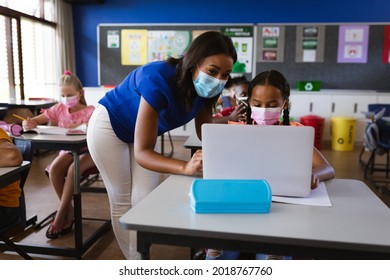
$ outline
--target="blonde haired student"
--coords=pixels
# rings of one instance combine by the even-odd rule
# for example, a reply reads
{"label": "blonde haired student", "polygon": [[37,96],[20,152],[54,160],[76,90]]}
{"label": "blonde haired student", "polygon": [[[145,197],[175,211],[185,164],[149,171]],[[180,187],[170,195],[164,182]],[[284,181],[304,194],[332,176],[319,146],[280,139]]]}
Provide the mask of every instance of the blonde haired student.
{"label": "blonde haired student", "polygon": [[[74,128],[83,124],[87,124],[94,110],[94,106],[86,104],[83,87],[78,77],[66,70],[59,80],[59,84],[61,96],[61,102],[48,109],[43,109],[41,114],[32,118],[29,118],[22,123],[24,130],[32,129],[38,125],[50,122],[57,123],[58,127]],[[46,232],[46,237],[50,239],[54,239],[71,231],[74,223],[74,211],[72,203],[72,198],[74,187],[74,176],[73,155],[67,151],[60,151],[58,156],[54,159],[49,168],[47,169],[51,183],[60,201],[56,216],[52,221]],[[87,150],[80,157],[80,174],[95,165]]]}

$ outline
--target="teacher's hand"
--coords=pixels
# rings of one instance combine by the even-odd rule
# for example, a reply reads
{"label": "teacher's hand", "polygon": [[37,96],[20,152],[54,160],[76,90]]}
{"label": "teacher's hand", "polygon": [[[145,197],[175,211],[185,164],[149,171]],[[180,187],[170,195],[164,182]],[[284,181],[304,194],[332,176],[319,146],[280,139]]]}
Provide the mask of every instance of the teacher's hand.
{"label": "teacher's hand", "polygon": [[190,161],[185,165],[184,174],[187,175],[194,175],[199,172],[202,172],[203,170],[202,155],[202,150],[197,150],[193,155]]}

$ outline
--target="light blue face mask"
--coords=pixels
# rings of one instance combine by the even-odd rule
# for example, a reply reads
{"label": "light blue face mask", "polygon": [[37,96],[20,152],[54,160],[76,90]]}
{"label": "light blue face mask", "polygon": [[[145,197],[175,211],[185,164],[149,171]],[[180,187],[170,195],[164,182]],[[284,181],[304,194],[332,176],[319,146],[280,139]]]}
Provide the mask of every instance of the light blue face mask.
{"label": "light blue face mask", "polygon": [[210,98],[214,97],[220,93],[221,93],[226,84],[227,80],[221,80],[211,76],[199,70],[199,73],[197,79],[192,82],[194,82],[194,86],[199,96],[205,98]]}

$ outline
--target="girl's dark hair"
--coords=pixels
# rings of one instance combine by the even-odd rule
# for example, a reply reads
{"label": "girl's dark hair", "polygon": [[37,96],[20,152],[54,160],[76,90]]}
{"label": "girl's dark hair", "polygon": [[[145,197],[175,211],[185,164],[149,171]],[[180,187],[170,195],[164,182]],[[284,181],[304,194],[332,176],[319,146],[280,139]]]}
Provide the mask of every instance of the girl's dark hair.
{"label": "girl's dark hair", "polygon": [[[231,39],[227,36],[217,31],[208,31],[198,36],[192,43],[182,58],[175,58],[171,57],[167,59],[167,62],[173,65],[176,65],[176,70],[177,86],[179,94],[179,98],[183,101],[187,109],[187,110],[191,110],[193,98],[197,96],[197,94],[193,84],[193,71],[202,60],[207,57],[220,54],[226,55],[232,58],[234,63],[237,61],[237,54]],[[208,99],[206,102],[206,107],[211,111],[215,102],[216,102],[219,96],[218,94],[216,97]]]}
{"label": "girl's dark hair", "polygon": [[[269,71],[265,71],[258,74],[250,83],[248,89],[248,100],[250,100],[252,95],[252,91],[255,86],[262,85],[271,85],[279,89],[282,93],[284,100],[288,100],[290,95],[290,86],[286,78],[279,71],[275,70],[271,70]],[[289,125],[290,123],[288,103],[287,108],[283,110],[283,125]],[[250,115],[250,107],[247,114],[247,119],[249,124],[251,122]]]}
{"label": "girl's dark hair", "polygon": [[238,76],[240,77],[229,78],[225,86],[226,89],[228,89],[236,85],[249,85],[249,82],[245,76]]}

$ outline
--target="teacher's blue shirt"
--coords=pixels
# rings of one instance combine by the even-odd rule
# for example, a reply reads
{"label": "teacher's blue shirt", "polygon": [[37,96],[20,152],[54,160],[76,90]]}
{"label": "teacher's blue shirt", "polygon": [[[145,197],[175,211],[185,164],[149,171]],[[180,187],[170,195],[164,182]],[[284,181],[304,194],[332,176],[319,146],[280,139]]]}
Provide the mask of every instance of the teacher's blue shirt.
{"label": "teacher's blue shirt", "polygon": [[129,143],[134,142],[134,137],[135,125],[141,96],[145,99],[152,108],[157,111],[159,116],[158,123],[158,136],[168,131],[181,126],[187,123],[195,117],[203,107],[206,99],[202,98],[198,96],[194,98],[192,109],[187,111],[183,102],[178,97],[175,75],[175,66],[163,61],[159,61],[146,64],[132,71],[120,84],[110,91],[99,101],[108,111],[113,129],[117,136],[123,141]]}

